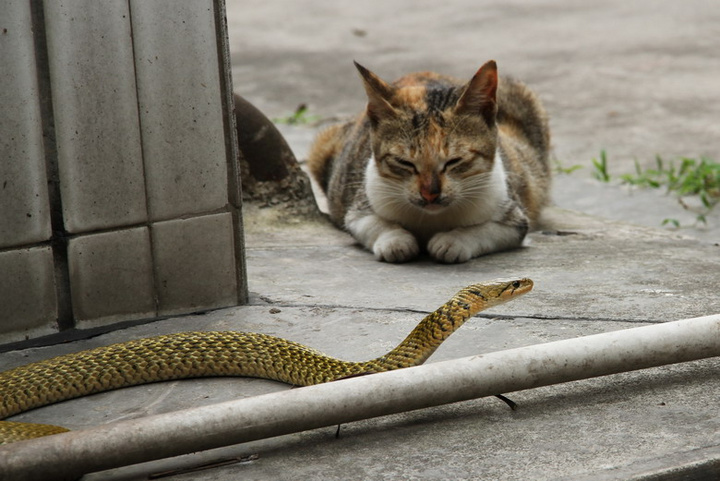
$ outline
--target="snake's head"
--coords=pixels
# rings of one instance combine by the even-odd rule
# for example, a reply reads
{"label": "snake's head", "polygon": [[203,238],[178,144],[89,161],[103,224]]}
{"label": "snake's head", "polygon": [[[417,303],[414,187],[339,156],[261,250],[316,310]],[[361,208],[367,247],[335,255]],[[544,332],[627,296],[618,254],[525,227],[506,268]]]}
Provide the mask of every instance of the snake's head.
{"label": "snake's head", "polygon": [[534,285],[533,281],[528,278],[519,278],[515,279],[511,278],[512,279],[498,279],[490,282],[498,292],[499,303],[503,303],[513,299],[531,291]]}
{"label": "snake's head", "polygon": [[533,286],[533,281],[528,278],[503,278],[484,282],[466,287],[461,293],[468,293],[472,298],[473,303],[480,310],[499,305],[514,299],[532,290]]}

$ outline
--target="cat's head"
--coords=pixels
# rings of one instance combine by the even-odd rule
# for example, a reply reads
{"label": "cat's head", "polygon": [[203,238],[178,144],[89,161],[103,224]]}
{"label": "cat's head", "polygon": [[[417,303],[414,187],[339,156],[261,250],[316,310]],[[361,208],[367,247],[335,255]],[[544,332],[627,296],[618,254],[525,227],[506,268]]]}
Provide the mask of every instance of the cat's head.
{"label": "cat's head", "polygon": [[388,198],[395,196],[397,202],[410,204],[428,213],[438,213],[468,197],[477,196],[483,185],[487,183],[494,163],[497,141],[496,116],[497,112],[496,95],[498,79],[495,61],[489,61],[480,68],[472,79],[465,85],[455,84],[446,78],[430,73],[409,75],[390,85],[373,73],[356,63],[368,95],[367,116],[371,126],[372,148],[377,170]]}

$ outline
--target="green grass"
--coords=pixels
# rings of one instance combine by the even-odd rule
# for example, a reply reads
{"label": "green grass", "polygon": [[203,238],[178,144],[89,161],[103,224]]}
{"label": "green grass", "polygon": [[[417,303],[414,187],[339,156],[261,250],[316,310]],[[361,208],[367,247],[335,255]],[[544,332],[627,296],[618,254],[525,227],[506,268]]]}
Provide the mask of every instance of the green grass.
{"label": "green grass", "polygon": [[[665,188],[668,193],[672,193],[678,196],[678,200],[684,209],[691,210],[681,198],[685,196],[698,196],[702,205],[701,211],[696,211],[696,222],[706,224],[707,216],[720,201],[720,164],[704,156],[698,159],[683,157],[676,161],[665,161],[658,154],[655,167],[643,169],[635,160],[635,173],[620,175],[620,181],[624,184],[647,188]],[[599,159],[593,158],[592,163],[594,169],[592,173],[595,178],[603,182],[608,182],[612,179],[608,169],[607,153],[602,149]],[[675,219],[668,218],[663,221],[663,225],[671,225],[675,227],[680,227],[680,223]]]}
{"label": "green grass", "polygon": [[560,174],[570,174],[575,171],[579,169],[583,168],[583,165],[575,164],[568,167],[564,166],[560,160],[556,158],[553,158],[553,162],[555,165],[555,171]]}
{"label": "green grass", "polygon": [[320,116],[316,115],[310,115],[308,112],[308,108],[306,104],[300,104],[292,114],[282,117],[272,119],[273,122],[278,124],[297,125],[305,125],[317,122],[320,120]]}
{"label": "green grass", "polygon": [[[680,203],[684,208],[688,209],[687,205],[681,200],[682,196],[697,195],[702,204],[702,210],[697,212],[696,221],[706,224],[708,215],[720,200],[720,163],[704,157],[697,159],[683,157],[677,162],[672,161],[666,162],[658,155],[656,159],[656,168],[642,169],[636,160],[635,164],[636,174],[621,175],[622,182],[627,184],[652,188],[660,188],[665,187],[668,193],[674,193],[678,195]],[[679,223],[672,219],[666,219],[665,224],[669,223],[677,227]]]}
{"label": "green grass", "polygon": [[595,158],[592,159],[592,163],[594,169],[592,173],[594,177],[598,180],[602,182],[610,182],[610,175],[608,171],[606,151],[601,149],[599,160]]}
{"label": "green grass", "polygon": [[720,199],[720,164],[704,157],[699,159],[687,158],[681,158],[678,166],[674,161],[665,162],[660,156],[656,156],[656,168],[642,170],[636,160],[635,165],[636,173],[621,176],[622,181],[629,184],[655,188],[666,187],[669,192],[676,192],[680,195],[699,195],[704,207],[709,207]]}

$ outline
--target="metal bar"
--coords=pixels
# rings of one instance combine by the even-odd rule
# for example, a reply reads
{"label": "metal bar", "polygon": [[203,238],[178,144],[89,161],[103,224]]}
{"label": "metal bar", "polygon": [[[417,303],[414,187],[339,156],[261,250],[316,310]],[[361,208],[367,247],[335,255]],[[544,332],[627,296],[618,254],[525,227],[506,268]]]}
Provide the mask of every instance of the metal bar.
{"label": "metal bar", "polygon": [[74,479],[86,473],[327,426],[497,394],[662,365],[720,356],[720,314],[497,352],[286,391],[138,419],[118,422],[89,429],[20,442],[0,448],[0,479],[24,480],[47,479]]}

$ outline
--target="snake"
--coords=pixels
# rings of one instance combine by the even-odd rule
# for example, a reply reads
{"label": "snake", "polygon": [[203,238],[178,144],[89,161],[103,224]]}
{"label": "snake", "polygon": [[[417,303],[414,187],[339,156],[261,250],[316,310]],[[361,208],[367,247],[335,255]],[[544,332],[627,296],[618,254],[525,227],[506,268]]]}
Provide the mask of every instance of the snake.
{"label": "snake", "polygon": [[[532,280],[525,278],[493,280],[471,285],[461,290],[447,302],[425,317],[400,344],[382,356],[363,362],[346,361],[332,357],[305,345],[266,334],[234,331],[207,331],[174,333],[133,340],[64,355],[14,368],[0,373],[0,420],[36,408],[70,399],[125,387],[155,382],[191,378],[223,376],[239,376],[269,379],[297,386],[305,386],[419,365],[423,364],[447,338],[469,319],[479,312],[511,300],[530,291],[533,286]],[[0,444],[65,432],[64,427],[41,424],[0,421]]]}

